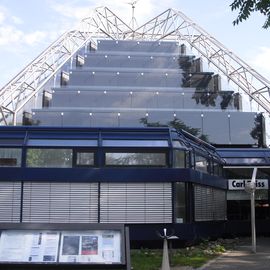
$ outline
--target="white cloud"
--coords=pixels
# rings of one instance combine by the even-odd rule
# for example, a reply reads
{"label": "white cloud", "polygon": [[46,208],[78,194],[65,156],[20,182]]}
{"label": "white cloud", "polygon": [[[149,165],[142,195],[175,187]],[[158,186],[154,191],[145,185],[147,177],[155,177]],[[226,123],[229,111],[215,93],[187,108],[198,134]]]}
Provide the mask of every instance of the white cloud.
{"label": "white cloud", "polygon": [[47,35],[47,33],[42,31],[37,31],[24,35],[23,40],[27,45],[29,45],[33,46],[37,43],[41,43],[45,38]]}
{"label": "white cloud", "polygon": [[5,25],[3,24],[0,28],[0,46],[12,44],[14,45],[17,42],[23,37],[23,32],[17,29],[10,25]]}
{"label": "white cloud", "polygon": [[16,16],[11,16],[11,20],[14,24],[18,25],[23,24],[23,20],[20,18]]}
{"label": "white cloud", "polygon": [[[110,1],[106,0],[96,1],[90,0],[85,2],[84,5],[79,5],[77,1],[62,3],[60,3],[54,0],[50,0],[49,4],[52,10],[53,10],[65,18],[69,19],[69,23],[73,21],[73,25],[85,17],[89,17],[94,9],[98,7],[107,7],[117,16],[121,19],[127,24],[131,24],[132,12],[131,4],[135,0],[112,0]],[[168,5],[175,2],[172,0],[167,0],[166,7],[163,5],[157,5],[155,0],[139,0],[135,6],[135,16],[138,26],[139,26],[166,9],[172,6]]]}
{"label": "white cloud", "polygon": [[47,32],[41,31],[36,31],[28,33],[26,33],[17,28],[13,26],[7,24],[5,25],[0,26],[0,45],[3,49],[4,46],[7,50],[10,45],[11,47],[17,48],[24,44],[28,45],[29,46],[34,46],[38,43],[42,43],[48,35]]}
{"label": "white cloud", "polygon": [[23,24],[23,20],[20,18],[11,14],[9,10],[3,6],[0,6],[0,25],[5,24],[12,24],[10,25],[17,24],[15,25]]}
{"label": "white cloud", "polygon": [[12,52],[13,51],[20,50],[24,44],[29,45],[34,45],[43,41],[46,36],[46,32],[38,31],[38,30],[27,32],[22,28],[23,23],[22,19],[16,16],[11,15],[9,10],[2,6],[0,6],[0,44],[1,50]]}
{"label": "white cloud", "polygon": [[5,18],[5,13],[0,10],[0,24],[2,24],[4,22]]}
{"label": "white cloud", "polygon": [[269,80],[270,78],[270,64],[269,66],[270,60],[270,47],[260,47],[258,50],[258,51],[251,60],[251,64],[253,65],[256,70],[263,73],[262,75],[265,75]]}
{"label": "white cloud", "polygon": [[76,5],[72,5],[71,3],[59,4],[61,3],[52,3],[51,8],[56,12],[60,14],[65,17],[76,19],[80,19],[86,17],[89,13],[89,9],[84,7],[80,7]]}

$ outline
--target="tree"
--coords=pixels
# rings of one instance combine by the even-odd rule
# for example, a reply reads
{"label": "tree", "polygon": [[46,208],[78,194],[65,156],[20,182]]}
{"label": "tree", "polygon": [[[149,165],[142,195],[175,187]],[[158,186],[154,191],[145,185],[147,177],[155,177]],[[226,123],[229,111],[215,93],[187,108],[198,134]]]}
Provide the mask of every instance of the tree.
{"label": "tree", "polygon": [[237,17],[233,22],[234,25],[238,24],[244,20],[248,19],[250,16],[252,12],[259,12],[264,15],[266,16],[266,20],[263,26],[266,29],[270,27],[270,0],[234,0],[232,4],[230,5],[232,10],[238,10],[239,12]]}

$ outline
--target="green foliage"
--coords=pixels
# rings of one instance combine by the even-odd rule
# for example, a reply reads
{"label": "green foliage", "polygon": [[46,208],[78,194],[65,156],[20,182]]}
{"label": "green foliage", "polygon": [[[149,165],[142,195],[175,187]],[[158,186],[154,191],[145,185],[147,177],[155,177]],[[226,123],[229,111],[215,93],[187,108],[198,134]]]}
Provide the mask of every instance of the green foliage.
{"label": "green foliage", "polygon": [[258,12],[266,16],[266,20],[263,26],[265,29],[270,27],[270,0],[236,0],[230,5],[232,10],[238,10],[238,12],[239,12],[237,17],[233,22],[234,25],[238,24],[244,20],[248,19],[251,15],[252,13],[257,12]]}
{"label": "green foliage", "polygon": [[143,249],[139,250],[132,250],[131,253],[131,259],[132,269],[135,270],[156,270],[160,268],[162,259],[162,251],[160,250],[154,250]]}
{"label": "green foliage", "polygon": [[[233,248],[236,240],[221,240],[213,241],[203,240],[199,245],[179,249],[175,249],[171,251],[171,258],[170,262],[171,266],[190,266],[196,268],[200,267],[210,260],[223,253],[227,250]],[[131,264],[133,270],[159,270],[162,262],[162,250],[156,250],[143,249],[139,250],[131,250]]]}

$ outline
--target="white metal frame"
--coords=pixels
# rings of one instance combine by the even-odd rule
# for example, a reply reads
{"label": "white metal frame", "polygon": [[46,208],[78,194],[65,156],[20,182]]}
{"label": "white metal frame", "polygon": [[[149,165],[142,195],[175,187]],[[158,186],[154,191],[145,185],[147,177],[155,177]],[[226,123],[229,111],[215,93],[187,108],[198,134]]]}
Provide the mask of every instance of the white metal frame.
{"label": "white metal frame", "polygon": [[60,69],[77,51],[91,41],[95,42],[96,38],[108,38],[120,40],[129,39],[152,40],[174,40],[187,43],[204,58],[213,65],[231,81],[260,106],[264,112],[270,113],[270,104],[269,100],[270,88],[270,82],[258,73],[252,68],[194,22],[179,11],[170,8],[138,28],[134,30],[113,13],[112,11],[105,7],[101,7],[94,10],[93,14],[89,17],[82,20],[77,29],[64,34],[35,59],[24,69],[0,90],[0,125],[6,125],[11,124],[16,125],[17,115],[24,107]]}
{"label": "white metal frame", "polygon": [[93,15],[82,20],[77,30],[70,31],[65,33],[61,36],[43,52],[10,81],[0,90],[0,125],[16,125],[17,119],[17,115],[24,107],[60,69],[77,51],[96,37],[109,37],[115,39],[123,39],[125,33],[132,31],[130,27],[127,25],[112,12],[107,8],[100,7],[94,10]]}

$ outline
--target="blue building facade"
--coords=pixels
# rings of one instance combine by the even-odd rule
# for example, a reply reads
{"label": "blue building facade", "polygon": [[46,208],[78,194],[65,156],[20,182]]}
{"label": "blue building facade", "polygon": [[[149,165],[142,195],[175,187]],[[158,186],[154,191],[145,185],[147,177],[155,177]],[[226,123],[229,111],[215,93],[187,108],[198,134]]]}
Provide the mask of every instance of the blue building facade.
{"label": "blue building facade", "polygon": [[[185,228],[187,235],[181,240],[194,239],[194,227],[185,225],[198,223],[205,221],[220,224],[226,220],[226,196],[227,182],[222,176],[224,162],[210,145],[184,132],[179,132],[166,128],[83,128],[30,127],[7,127],[1,129],[0,150],[1,175],[0,179],[1,191],[1,223],[124,223],[130,226],[132,240],[156,240],[158,236],[152,226],[158,230],[163,228],[165,224],[174,229],[181,231]],[[198,230],[200,236],[200,226],[197,224]]]}

